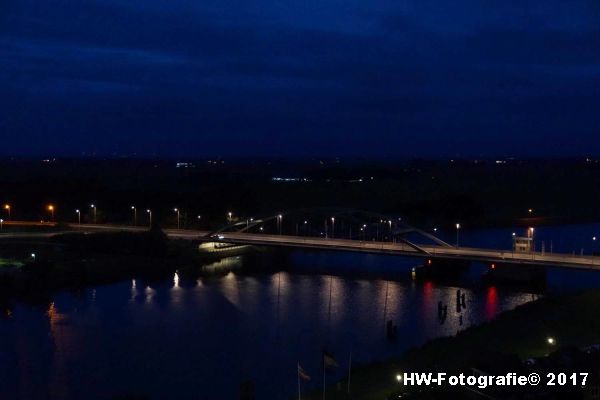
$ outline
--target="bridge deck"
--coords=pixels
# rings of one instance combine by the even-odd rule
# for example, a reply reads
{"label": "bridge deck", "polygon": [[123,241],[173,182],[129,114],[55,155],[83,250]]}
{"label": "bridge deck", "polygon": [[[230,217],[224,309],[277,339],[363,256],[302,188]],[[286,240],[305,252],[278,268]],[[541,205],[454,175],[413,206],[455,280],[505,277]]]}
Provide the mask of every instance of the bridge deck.
{"label": "bridge deck", "polygon": [[[545,265],[566,268],[596,270],[600,270],[600,257],[572,255],[568,254],[534,252],[530,253],[517,253],[505,250],[462,247],[457,248],[437,245],[419,245],[426,253],[420,252],[405,243],[375,242],[330,238],[242,233],[221,233],[219,241],[235,244],[304,248],[386,254],[415,257],[436,257],[484,262],[489,263],[504,263],[528,265]],[[215,239],[207,237],[207,231],[167,229],[163,231],[171,238],[199,241],[215,241]],[[140,227],[105,225],[85,225],[70,225],[72,229],[88,232],[111,231],[144,231],[148,228]],[[21,232],[17,233],[0,233],[0,238],[20,238],[47,237],[67,232]]]}
{"label": "bridge deck", "polygon": [[[423,253],[404,243],[376,242],[340,239],[255,234],[235,233],[223,233],[221,241],[239,244],[246,244],[289,247],[322,249],[344,251],[387,254],[416,257],[437,257],[494,263],[526,264],[531,265],[544,265],[568,268],[600,270],[600,257],[586,256],[578,256],[554,253],[552,254],[536,252],[528,253],[516,253],[512,251],[489,249],[462,247],[457,248],[434,245],[418,245],[428,253]],[[209,240],[214,241],[214,239],[205,238],[201,240]]]}

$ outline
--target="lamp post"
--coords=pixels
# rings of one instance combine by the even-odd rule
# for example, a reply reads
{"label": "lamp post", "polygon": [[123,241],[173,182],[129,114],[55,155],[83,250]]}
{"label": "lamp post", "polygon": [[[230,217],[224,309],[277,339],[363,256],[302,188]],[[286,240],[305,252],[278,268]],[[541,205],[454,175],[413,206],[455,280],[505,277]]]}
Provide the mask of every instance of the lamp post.
{"label": "lamp post", "polygon": [[97,224],[97,207],[93,204],[90,205],[90,206],[93,211],[93,218],[94,224]]}
{"label": "lamp post", "polygon": [[4,220],[2,219],[0,219],[0,231],[3,230],[3,224]]}
{"label": "lamp post", "polygon": [[279,234],[280,236],[282,233],[282,214],[278,214],[277,218]]}
{"label": "lamp post", "polygon": [[456,223],[456,246],[458,249],[459,245],[459,231],[461,227],[459,223]]}
{"label": "lamp post", "polygon": [[146,210],[149,215],[149,228],[152,228],[152,211],[149,209]]}
{"label": "lamp post", "polygon": [[535,252],[535,244],[534,233],[534,229],[535,228],[531,227],[529,228],[528,229],[528,237],[531,239],[530,244],[530,252]]}
{"label": "lamp post", "polygon": [[135,206],[131,206],[131,209],[133,213],[133,225],[136,226],[137,226],[137,208]]}
{"label": "lamp post", "polygon": [[231,225],[232,219],[232,212],[228,212],[228,223],[230,223]]}
{"label": "lamp post", "polygon": [[11,208],[10,204],[6,204],[5,203],[4,208],[7,212],[8,218],[10,221],[11,217]]}
{"label": "lamp post", "polygon": [[174,211],[177,215],[177,229],[180,229],[180,210],[178,208],[174,208]]}
{"label": "lamp post", "polygon": [[335,236],[335,218],[333,217],[331,217],[332,225],[331,237],[334,238]]}
{"label": "lamp post", "polygon": [[81,222],[81,213],[79,209],[76,209],[75,211],[78,216],[78,223],[80,226]]}
{"label": "lamp post", "polygon": [[48,205],[47,210],[48,208],[48,212],[49,210],[51,214],[51,220],[54,221],[54,206],[52,205]]}
{"label": "lamp post", "polygon": [[513,241],[512,248],[513,257],[514,259],[514,255],[516,244],[516,234],[514,231],[512,234],[512,243]]}

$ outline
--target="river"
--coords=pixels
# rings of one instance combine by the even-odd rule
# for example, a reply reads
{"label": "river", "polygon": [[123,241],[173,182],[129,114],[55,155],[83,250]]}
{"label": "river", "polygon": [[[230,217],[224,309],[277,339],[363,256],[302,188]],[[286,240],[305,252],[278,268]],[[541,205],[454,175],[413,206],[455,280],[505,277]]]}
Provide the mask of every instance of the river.
{"label": "river", "polygon": [[[260,261],[278,263],[268,272],[246,271],[247,257],[231,257],[209,267],[219,272],[185,280],[177,273],[167,279],[149,282],[137,279],[57,294],[43,304],[16,303],[0,317],[0,399],[107,399],[117,395],[132,394],[154,399],[238,399],[241,381],[253,381],[258,399],[287,399],[297,394],[297,362],[311,377],[310,382],[302,383],[302,391],[323,385],[321,358],[324,347],[335,356],[340,367],[324,378],[330,383],[346,374],[351,352],[354,365],[398,356],[407,349],[435,337],[451,335],[469,326],[493,319],[497,314],[537,298],[533,290],[486,286],[478,283],[478,277],[485,267],[475,264],[466,278],[457,284],[411,281],[410,270],[420,261],[387,256],[310,251],[292,251],[285,257],[261,256]],[[551,270],[547,277],[551,290],[595,286],[600,283],[597,273]],[[555,251],[584,242],[598,226],[547,227],[546,234],[556,238]],[[466,231],[461,238],[468,245],[491,245],[506,239],[510,245],[510,230],[492,230],[473,232]],[[394,342],[387,341],[384,321],[390,318],[398,327],[398,339]],[[466,295],[466,308],[459,313],[454,308],[458,288]],[[448,306],[448,318],[441,324],[437,314],[439,300]],[[563,239],[564,234],[580,239]]]}

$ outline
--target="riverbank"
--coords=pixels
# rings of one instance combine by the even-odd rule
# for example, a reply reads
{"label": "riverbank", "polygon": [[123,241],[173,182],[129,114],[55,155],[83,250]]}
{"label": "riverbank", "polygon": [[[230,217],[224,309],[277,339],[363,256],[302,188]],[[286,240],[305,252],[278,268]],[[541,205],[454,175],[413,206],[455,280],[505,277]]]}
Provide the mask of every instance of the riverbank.
{"label": "riverbank", "polygon": [[140,277],[150,279],[161,279],[179,269],[187,271],[193,270],[204,262],[212,260],[209,256],[198,253],[194,246],[174,240],[169,240],[160,229],[144,232],[127,232],[84,234],[78,233],[67,233],[34,242],[6,241],[2,242],[2,254],[8,257],[0,262],[0,289],[0,303],[18,299],[28,301],[44,300],[56,291],[82,288],[86,286],[116,282],[120,280]]}
{"label": "riverbank", "polygon": [[[351,396],[347,392],[347,378],[326,389],[326,399],[376,399],[397,398],[399,394],[410,392],[413,397],[426,398],[438,398],[443,393],[421,388],[411,390],[403,387],[396,377],[404,372],[437,372],[458,373],[477,368],[481,370],[498,370],[500,365],[523,365],[526,360],[540,358],[559,353],[600,343],[600,309],[596,306],[600,301],[600,290],[594,289],[572,294],[546,297],[503,313],[491,322],[469,328],[452,337],[435,339],[418,348],[411,349],[398,359],[355,367],[352,372],[351,381]],[[306,396],[307,399],[322,399],[322,388]],[[570,372],[597,372],[574,367]]]}

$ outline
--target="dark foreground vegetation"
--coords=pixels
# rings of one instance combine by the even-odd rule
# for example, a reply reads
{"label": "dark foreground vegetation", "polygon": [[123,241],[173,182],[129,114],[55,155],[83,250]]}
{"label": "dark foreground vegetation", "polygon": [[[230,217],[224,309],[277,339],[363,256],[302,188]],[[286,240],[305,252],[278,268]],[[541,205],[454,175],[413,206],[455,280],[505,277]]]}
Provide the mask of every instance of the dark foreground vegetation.
{"label": "dark foreground vegetation", "polygon": [[[484,374],[499,375],[514,372],[519,374],[538,373],[544,378],[548,372],[569,374],[584,372],[590,373],[585,387],[559,386],[549,387],[545,385],[498,389],[476,389],[488,396],[506,398],[567,398],[572,399],[587,398],[600,386],[600,346],[594,346],[600,343],[600,309],[596,306],[600,301],[600,290],[589,290],[580,293],[546,297],[503,313],[491,322],[469,328],[452,337],[439,338],[428,342],[422,347],[409,350],[400,359],[355,367],[351,379],[352,386],[351,397],[346,393],[347,381],[327,388],[326,399],[379,399],[412,398],[425,399],[480,398],[471,392],[458,388],[404,387],[395,377],[404,372],[445,372],[449,374],[475,374],[477,370]],[[317,391],[308,398],[322,399],[322,391]]]}

